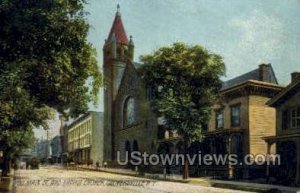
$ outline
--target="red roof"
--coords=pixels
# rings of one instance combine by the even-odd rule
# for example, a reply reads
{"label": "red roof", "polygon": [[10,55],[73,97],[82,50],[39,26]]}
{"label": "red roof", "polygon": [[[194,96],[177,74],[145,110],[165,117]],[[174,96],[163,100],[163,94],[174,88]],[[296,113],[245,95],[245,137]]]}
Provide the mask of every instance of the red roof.
{"label": "red roof", "polygon": [[124,44],[128,44],[128,39],[124,28],[120,14],[119,15],[118,11],[115,17],[114,21],[109,34],[108,40],[112,40],[111,39],[114,33],[116,41],[118,43]]}

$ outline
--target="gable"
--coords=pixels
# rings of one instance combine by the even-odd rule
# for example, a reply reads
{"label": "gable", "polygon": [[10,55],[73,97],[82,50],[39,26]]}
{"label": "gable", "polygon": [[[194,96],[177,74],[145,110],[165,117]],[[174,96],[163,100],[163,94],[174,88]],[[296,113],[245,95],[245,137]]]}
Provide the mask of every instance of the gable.
{"label": "gable", "polygon": [[138,75],[137,71],[134,66],[129,60],[124,71],[117,94],[116,100],[120,100],[121,99],[123,95],[134,94],[138,94],[140,89],[141,89],[141,80]]}
{"label": "gable", "polygon": [[292,108],[300,106],[300,92],[298,92],[296,93],[287,100],[283,101],[284,102],[280,104],[280,108],[284,109],[288,108]]}
{"label": "gable", "polygon": [[[268,100],[267,105],[274,107],[277,107],[282,105],[287,101],[289,100],[297,94],[298,94],[300,93],[300,80],[297,81],[289,85],[281,92],[269,101]],[[300,95],[296,95],[298,96]]]}

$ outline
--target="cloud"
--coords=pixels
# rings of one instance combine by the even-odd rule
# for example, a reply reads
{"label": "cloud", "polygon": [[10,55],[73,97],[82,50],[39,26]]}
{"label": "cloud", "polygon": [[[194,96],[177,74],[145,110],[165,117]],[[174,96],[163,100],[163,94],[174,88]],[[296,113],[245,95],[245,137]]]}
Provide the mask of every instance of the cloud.
{"label": "cloud", "polygon": [[239,17],[231,20],[230,25],[238,30],[240,35],[239,40],[237,45],[239,50],[249,54],[249,56],[256,58],[257,62],[268,62],[271,58],[273,59],[283,50],[282,44],[284,41],[285,36],[284,33],[284,25],[280,18],[273,15],[269,15],[261,11],[257,10],[253,10],[249,16],[245,17]]}

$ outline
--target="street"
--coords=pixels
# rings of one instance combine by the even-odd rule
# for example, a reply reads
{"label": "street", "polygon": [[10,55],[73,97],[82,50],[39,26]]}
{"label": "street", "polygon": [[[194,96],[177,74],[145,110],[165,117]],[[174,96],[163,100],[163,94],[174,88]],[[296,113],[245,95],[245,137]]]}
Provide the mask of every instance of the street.
{"label": "street", "polygon": [[241,191],[237,191],[210,187],[206,187],[198,185],[170,182],[151,180],[147,179],[107,173],[101,172],[68,170],[58,167],[43,167],[38,170],[19,170],[15,172],[15,183],[14,187],[15,193],[85,193],[83,192],[92,193],[100,193],[98,192],[112,193],[183,193],[221,193],[243,192]]}

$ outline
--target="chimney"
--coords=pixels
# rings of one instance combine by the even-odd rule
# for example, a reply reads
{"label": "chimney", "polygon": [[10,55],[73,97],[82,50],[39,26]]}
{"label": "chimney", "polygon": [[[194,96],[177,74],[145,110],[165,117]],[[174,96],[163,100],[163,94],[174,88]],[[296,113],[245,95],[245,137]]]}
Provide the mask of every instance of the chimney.
{"label": "chimney", "polygon": [[259,67],[259,80],[262,81],[266,82],[270,82],[269,74],[269,70],[270,64],[260,64]]}
{"label": "chimney", "polygon": [[292,73],[291,74],[291,81],[292,83],[295,82],[300,79],[300,72],[294,72]]}

